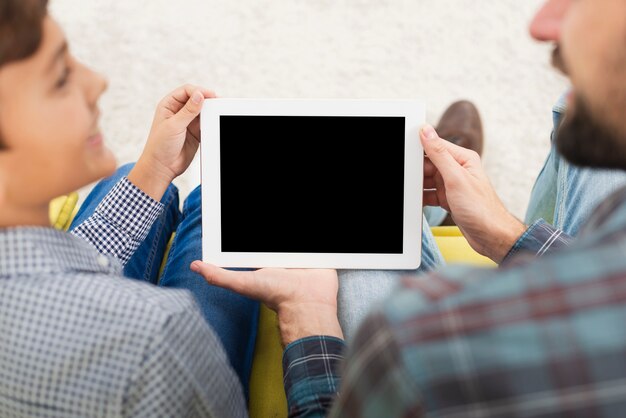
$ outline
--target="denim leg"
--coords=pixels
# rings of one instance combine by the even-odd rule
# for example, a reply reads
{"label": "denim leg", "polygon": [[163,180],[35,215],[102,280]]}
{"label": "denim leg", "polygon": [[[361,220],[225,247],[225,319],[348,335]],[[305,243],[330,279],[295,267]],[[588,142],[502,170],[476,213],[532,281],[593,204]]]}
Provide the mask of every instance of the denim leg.
{"label": "denim leg", "polygon": [[164,287],[189,290],[194,296],[207,322],[220,338],[233,368],[240,378],[246,397],[248,397],[249,381],[256,339],[260,304],[257,302],[224,289],[209,285],[202,276],[191,271],[189,266],[193,261],[202,259],[201,203],[201,191],[199,186],[186,199],[183,210],[183,215],[169,254],[167,263],[159,284]]}
{"label": "denim leg", "polygon": [[449,212],[442,208],[438,207],[427,206],[423,208],[423,213],[428,223],[431,227],[440,226],[446,218]]}
{"label": "denim leg", "polygon": [[[124,276],[156,284],[159,274],[160,267],[169,241],[178,224],[180,217],[178,190],[174,185],[170,185],[160,202],[164,205],[164,211],[153,225],[147,237],[124,267]],[[98,183],[81,206],[69,229],[74,229],[92,215],[100,203],[119,180],[128,175],[135,164],[130,163],[120,167],[111,177],[104,179]]]}
{"label": "denim leg", "polygon": [[338,317],[346,340],[350,339],[355,333],[360,323],[376,304],[380,303],[390,296],[397,285],[400,278],[409,274],[419,274],[427,272],[446,264],[436,243],[425,217],[423,223],[422,254],[422,261],[420,267],[416,270],[339,270]]}

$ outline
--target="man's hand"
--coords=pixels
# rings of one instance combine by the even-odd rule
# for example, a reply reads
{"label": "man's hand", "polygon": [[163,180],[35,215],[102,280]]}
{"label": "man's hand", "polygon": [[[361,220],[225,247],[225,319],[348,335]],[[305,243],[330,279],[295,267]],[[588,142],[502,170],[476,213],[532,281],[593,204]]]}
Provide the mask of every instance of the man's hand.
{"label": "man's hand", "polygon": [[483,170],[480,158],[476,152],[458,146],[440,138],[432,127],[428,125],[421,129],[420,136],[426,155],[424,166],[424,206],[440,206],[449,211],[472,248],[499,264],[526,229],[525,225],[508,212],[495,192]]}
{"label": "man's hand", "polygon": [[185,85],[170,93],[158,104],[150,133],[142,154],[136,165],[128,176],[130,181],[156,200],[160,199],[171,181],[184,172],[193,160],[200,143],[200,125],[199,116],[205,99],[215,97],[214,92],[192,85]]}
{"label": "man's hand", "polygon": [[275,269],[270,268],[253,271],[230,271],[195,260],[191,265],[191,269],[204,277],[209,284],[228,289],[245,296],[261,301],[278,314],[279,325],[282,343],[285,346],[296,340],[310,336],[323,335],[344,338],[337,317],[337,304],[338,278],[335,270]]}

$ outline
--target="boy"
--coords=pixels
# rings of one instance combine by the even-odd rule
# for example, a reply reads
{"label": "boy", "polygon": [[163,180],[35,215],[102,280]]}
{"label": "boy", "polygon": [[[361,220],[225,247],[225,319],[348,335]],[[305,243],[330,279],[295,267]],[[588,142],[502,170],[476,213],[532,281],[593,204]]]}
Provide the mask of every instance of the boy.
{"label": "boy", "polygon": [[49,228],[48,201],[113,173],[116,165],[112,153],[105,147],[98,126],[98,100],[107,86],[103,79],[73,58],[59,26],[47,13],[45,0],[1,0],[0,13],[0,416],[92,417],[97,416],[204,416],[221,417],[246,415],[243,391],[216,334],[210,329],[190,294],[181,290],[166,290],[122,277],[122,269],[145,240],[154,222],[168,210],[159,200],[172,202],[170,183],[188,167],[199,145],[198,118],[204,98],[214,97],[210,91],[187,85],[173,92],[159,104],[148,142],[137,164],[117,181],[95,211],[69,234]]}

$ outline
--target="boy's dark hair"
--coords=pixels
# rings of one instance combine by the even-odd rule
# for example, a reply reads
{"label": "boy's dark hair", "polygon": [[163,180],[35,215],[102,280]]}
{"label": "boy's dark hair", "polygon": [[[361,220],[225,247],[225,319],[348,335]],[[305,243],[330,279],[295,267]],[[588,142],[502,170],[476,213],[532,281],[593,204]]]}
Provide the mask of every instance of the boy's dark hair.
{"label": "boy's dark hair", "polygon": [[[42,34],[42,26],[43,20],[47,13],[47,0],[0,0],[0,67],[12,62],[27,58],[36,52],[41,42]],[[4,148],[0,134],[0,149]]]}

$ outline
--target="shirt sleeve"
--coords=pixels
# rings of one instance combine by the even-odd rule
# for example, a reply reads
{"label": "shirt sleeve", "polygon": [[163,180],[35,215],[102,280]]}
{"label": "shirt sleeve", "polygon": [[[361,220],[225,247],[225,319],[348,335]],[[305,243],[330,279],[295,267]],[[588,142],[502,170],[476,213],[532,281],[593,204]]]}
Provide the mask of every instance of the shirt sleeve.
{"label": "shirt sleeve", "polygon": [[370,418],[385,417],[389,418],[420,417],[424,415],[422,407],[422,396],[414,380],[408,372],[404,364],[403,357],[392,328],[382,312],[376,311],[364,320],[351,344],[346,360],[343,379],[340,392],[329,416],[334,418],[343,417],[357,417]]}
{"label": "shirt sleeve", "polygon": [[218,338],[207,325],[197,308],[191,296],[182,299],[186,307],[184,311],[170,315],[159,333],[147,344],[146,353],[143,360],[127,384],[127,389],[123,395],[121,416],[130,418],[175,417],[247,417],[246,406],[242,388]]}
{"label": "shirt sleeve", "polygon": [[283,367],[285,391],[287,398],[289,413],[289,417],[325,417],[337,395],[341,377],[340,370],[345,344],[343,340],[334,337],[324,336],[316,336],[302,339],[294,342],[286,347],[283,357]]}
{"label": "shirt sleeve", "polygon": [[542,219],[539,219],[531,225],[521,237],[517,241],[511,249],[503,261],[503,263],[509,263],[516,255],[521,254],[530,255],[536,257],[541,257],[554,251],[569,245],[573,238],[562,231],[552,226]]}
{"label": "shirt sleeve", "polygon": [[124,266],[146,237],[153,224],[163,211],[163,205],[150,197],[124,177],[118,182],[97,207],[94,214],[77,227],[71,233],[90,242],[102,254],[109,255],[117,258]]}

